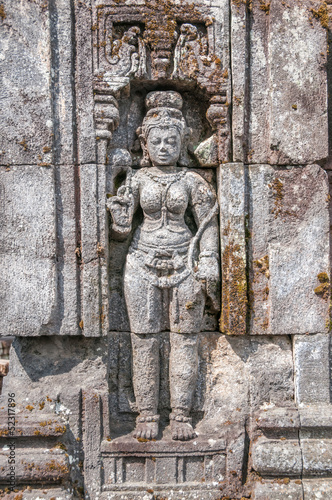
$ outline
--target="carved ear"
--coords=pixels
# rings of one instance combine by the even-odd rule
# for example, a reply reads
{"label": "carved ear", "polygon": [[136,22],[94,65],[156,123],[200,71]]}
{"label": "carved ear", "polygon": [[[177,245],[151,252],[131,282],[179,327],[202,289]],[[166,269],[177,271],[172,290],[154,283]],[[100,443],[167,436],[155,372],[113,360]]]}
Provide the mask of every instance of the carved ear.
{"label": "carved ear", "polygon": [[141,147],[143,152],[143,156],[140,162],[141,167],[146,167],[151,166],[150,158],[148,152],[148,150],[146,144],[146,139],[143,133],[142,132],[142,127],[139,127],[136,132],[140,141]]}

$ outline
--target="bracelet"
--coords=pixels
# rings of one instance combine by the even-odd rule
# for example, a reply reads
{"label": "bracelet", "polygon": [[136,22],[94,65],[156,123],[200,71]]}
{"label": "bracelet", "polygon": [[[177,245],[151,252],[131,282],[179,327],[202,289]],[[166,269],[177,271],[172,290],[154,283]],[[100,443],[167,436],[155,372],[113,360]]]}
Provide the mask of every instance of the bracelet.
{"label": "bracelet", "polygon": [[158,415],[152,415],[147,416],[138,416],[137,419],[137,423],[154,422],[159,422],[160,416]]}
{"label": "bracelet", "polygon": [[217,252],[211,251],[204,251],[199,254],[199,259],[203,257],[213,257],[219,260],[219,254]]}
{"label": "bracelet", "polygon": [[131,224],[127,225],[122,225],[114,223],[112,223],[111,228],[113,231],[118,232],[130,232],[132,227]]}

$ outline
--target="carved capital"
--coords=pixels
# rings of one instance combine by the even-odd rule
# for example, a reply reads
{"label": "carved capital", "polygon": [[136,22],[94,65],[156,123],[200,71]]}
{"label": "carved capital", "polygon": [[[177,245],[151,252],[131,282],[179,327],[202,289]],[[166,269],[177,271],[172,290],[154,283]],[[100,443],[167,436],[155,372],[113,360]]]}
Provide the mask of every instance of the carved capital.
{"label": "carved capital", "polygon": [[111,139],[112,133],[119,124],[119,117],[118,104],[116,99],[111,95],[95,94],[94,101],[95,99],[95,107],[94,112],[96,131],[96,138],[107,140]]}
{"label": "carved capital", "polygon": [[218,95],[211,98],[210,104],[211,103],[207,111],[206,116],[213,130],[217,130],[222,127],[224,128],[227,123],[227,116],[228,112],[227,103],[227,99],[225,95]]}
{"label": "carved capital", "polygon": [[230,133],[229,129],[228,108],[227,100],[226,95],[217,95],[212,97],[210,106],[207,111],[206,115],[209,122],[213,130],[217,130],[218,146],[218,159],[219,163],[224,163],[229,161],[230,147]]}

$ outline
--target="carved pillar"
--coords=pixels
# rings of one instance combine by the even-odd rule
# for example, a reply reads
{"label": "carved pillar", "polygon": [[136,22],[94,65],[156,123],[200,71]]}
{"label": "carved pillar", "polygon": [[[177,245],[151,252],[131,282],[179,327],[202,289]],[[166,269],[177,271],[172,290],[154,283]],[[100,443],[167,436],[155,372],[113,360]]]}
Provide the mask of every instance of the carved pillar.
{"label": "carved pillar", "polygon": [[81,165],[81,190],[84,203],[82,207],[82,252],[83,268],[82,321],[81,325],[85,336],[94,336],[107,335],[109,328],[108,318],[109,314],[107,261],[108,263],[108,230],[107,215],[104,210],[100,210],[101,200],[105,199],[107,178],[107,149],[113,132],[119,124],[119,114],[117,101],[107,83],[97,81],[94,87],[94,114],[96,145],[96,164]]}
{"label": "carved pillar", "polygon": [[206,116],[213,130],[216,130],[217,134],[218,152],[218,161],[219,165],[230,162],[230,141],[231,139],[230,134],[228,112],[228,107],[226,91],[225,91],[220,95],[214,95],[210,100],[210,104]]}
{"label": "carved pillar", "polygon": [[231,152],[230,147],[231,142],[227,96],[226,90],[218,95],[214,95],[210,101],[210,106],[207,111],[207,117],[211,125],[212,129],[216,131],[216,139],[214,145],[217,153],[213,155],[217,160],[219,166],[218,171],[218,189],[220,212],[221,269],[222,273],[222,290],[220,330],[225,333],[233,335],[242,335],[246,333],[247,313],[247,286],[246,269],[247,265],[246,252],[245,217],[245,178],[243,165],[230,163]]}
{"label": "carved pillar", "polygon": [[99,165],[107,163],[106,152],[107,154],[107,148],[113,132],[119,123],[119,114],[117,101],[113,95],[109,93],[101,92],[96,89],[94,97],[95,106],[94,111],[96,132],[97,150],[97,162]]}

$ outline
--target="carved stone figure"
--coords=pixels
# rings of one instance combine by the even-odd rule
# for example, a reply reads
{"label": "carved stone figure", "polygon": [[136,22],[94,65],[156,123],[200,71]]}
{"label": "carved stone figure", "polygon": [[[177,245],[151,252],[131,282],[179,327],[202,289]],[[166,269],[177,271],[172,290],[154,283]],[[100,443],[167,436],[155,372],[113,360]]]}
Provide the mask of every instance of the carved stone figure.
{"label": "carved stone figure", "polygon": [[207,53],[207,41],[205,37],[201,36],[196,26],[186,23],[181,26],[181,34],[176,45],[174,55],[174,68],[172,76],[173,77],[181,79],[191,78],[195,78],[200,74],[204,74],[204,59],[206,59]]}
{"label": "carved stone figure", "polygon": [[126,31],[122,35],[121,39],[115,40],[112,47],[112,52],[109,61],[112,66],[111,72],[112,76],[121,76],[125,77],[136,76],[141,76],[145,73],[146,59],[145,48],[144,43],[139,36],[140,32],[140,28],[137,26],[132,26]]}
{"label": "carved stone figure", "polygon": [[[112,218],[111,230],[114,238],[123,239],[130,235],[135,210],[140,206],[145,217],[134,233],[127,257],[124,272],[124,289],[131,330],[133,361],[133,384],[139,414],[134,436],[138,438],[153,439],[158,435],[159,351],[159,332],[170,330],[171,353],[169,362],[171,403],[172,411],[170,416],[172,439],[188,440],[194,436],[190,415],[198,368],[197,336],[200,332],[206,303],[215,311],[219,311],[219,257],[217,212],[218,206],[213,188],[197,173],[188,169],[187,145],[190,132],[181,111],[182,99],[179,93],[171,91],[149,92],[146,99],[147,113],[138,132],[143,152],[142,167],[134,175],[129,171],[126,182],[107,202]],[[194,219],[197,230],[195,236],[186,223],[185,213]]]}

